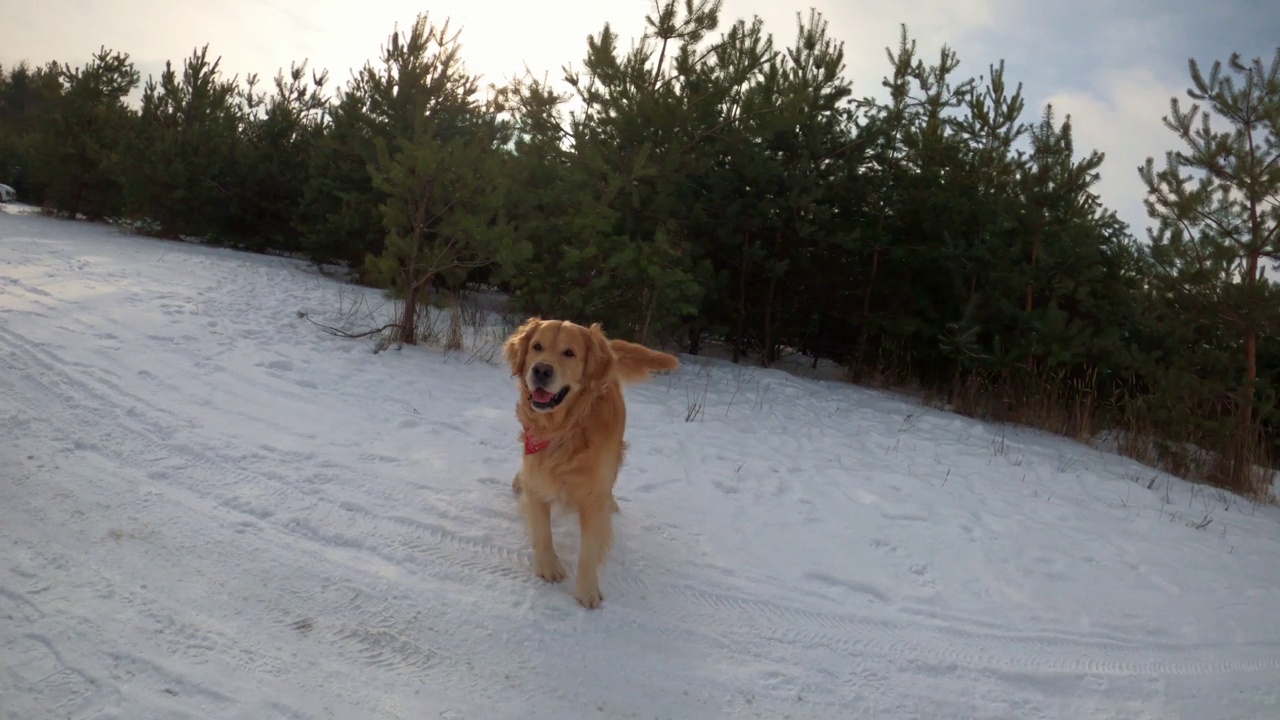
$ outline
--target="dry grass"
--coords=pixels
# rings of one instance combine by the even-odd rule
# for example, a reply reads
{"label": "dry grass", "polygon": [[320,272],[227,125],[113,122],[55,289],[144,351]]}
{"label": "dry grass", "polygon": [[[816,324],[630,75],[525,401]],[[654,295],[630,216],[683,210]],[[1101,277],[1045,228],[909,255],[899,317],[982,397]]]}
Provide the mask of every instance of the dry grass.
{"label": "dry grass", "polygon": [[1095,377],[1092,372],[1082,378],[1070,377],[1063,373],[1040,376],[1023,373],[1012,375],[970,374],[951,390],[949,405],[954,412],[989,421],[1033,427],[1084,442],[1092,439],[1105,424],[1105,419],[1093,390]]}
{"label": "dry grass", "polygon": [[982,420],[1032,427],[1087,443],[1105,442],[1120,454],[1189,481],[1217,487],[1256,501],[1273,501],[1272,486],[1276,458],[1269,452],[1266,438],[1257,427],[1242,432],[1232,417],[1206,421],[1192,399],[1155,396],[1124,387],[1109,398],[1099,398],[1096,373],[1072,376],[1064,373],[970,374],[948,391],[945,402],[937,392],[927,399],[927,403]]}
{"label": "dry grass", "polygon": [[1193,399],[1179,397],[1143,395],[1127,392],[1118,394],[1110,403],[1116,422],[1106,429],[1118,453],[1191,481],[1211,485],[1257,501],[1272,501],[1272,484],[1277,460],[1270,448],[1266,437],[1257,425],[1243,428],[1235,416],[1206,417]]}

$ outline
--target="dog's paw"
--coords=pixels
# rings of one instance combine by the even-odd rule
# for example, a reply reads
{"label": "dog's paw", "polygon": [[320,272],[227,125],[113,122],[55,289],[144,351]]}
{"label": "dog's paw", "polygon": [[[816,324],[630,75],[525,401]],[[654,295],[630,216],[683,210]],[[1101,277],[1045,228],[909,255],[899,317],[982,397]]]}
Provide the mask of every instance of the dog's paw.
{"label": "dog's paw", "polygon": [[575,596],[580,605],[588,609],[596,609],[600,607],[603,600],[603,595],[597,584],[590,587],[578,587]]}
{"label": "dog's paw", "polygon": [[535,557],[533,564],[535,573],[541,578],[548,582],[557,583],[563,581],[567,576],[566,572],[562,563],[555,555],[548,557]]}

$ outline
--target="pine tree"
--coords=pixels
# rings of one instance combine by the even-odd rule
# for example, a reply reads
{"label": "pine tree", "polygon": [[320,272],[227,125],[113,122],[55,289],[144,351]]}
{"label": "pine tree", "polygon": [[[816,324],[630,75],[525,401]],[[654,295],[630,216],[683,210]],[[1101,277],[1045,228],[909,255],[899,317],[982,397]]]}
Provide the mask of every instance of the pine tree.
{"label": "pine tree", "polygon": [[868,305],[882,308],[871,329],[880,336],[857,348],[856,358],[873,362],[882,357],[911,364],[911,375],[927,384],[944,383],[985,362],[991,353],[990,330],[980,315],[989,297],[981,281],[991,262],[982,251],[993,243],[991,226],[997,213],[983,201],[982,190],[987,180],[972,171],[961,114],[977,82],[956,76],[960,58],[944,44],[932,66],[920,59],[904,25],[896,50],[885,48],[893,73],[882,81],[889,94],[887,105],[868,98],[860,102],[867,116],[863,132],[871,133],[871,192],[866,219],[875,223],[863,231],[872,246],[865,261],[881,299],[869,297]]}
{"label": "pine tree", "polygon": [[512,291],[515,304],[529,314],[570,319],[586,323],[601,321],[615,327],[614,309],[624,303],[627,290],[610,281],[622,258],[601,248],[625,247],[625,239],[617,233],[618,215],[607,203],[619,191],[616,178],[607,180],[601,189],[596,178],[610,178],[608,168],[594,155],[590,142],[574,142],[560,108],[568,98],[555,92],[544,82],[528,78],[514,82],[508,90],[514,118],[514,156],[509,164],[512,179],[507,203],[515,231],[511,241],[498,249],[499,280]]}
{"label": "pine tree", "polygon": [[59,77],[64,89],[54,103],[50,119],[37,130],[37,145],[40,161],[36,170],[47,189],[46,203],[51,209],[71,217],[83,214],[91,220],[120,215],[124,208],[123,185],[125,144],[133,127],[135,115],[126,105],[125,98],[138,83],[139,75],[127,54],[108,51],[104,46],[84,68],[61,67]]}
{"label": "pine tree", "polygon": [[315,261],[346,263],[362,282],[379,282],[363,275],[367,255],[380,255],[385,247],[386,230],[380,206],[385,194],[375,185],[372,172],[379,163],[379,144],[391,149],[401,140],[415,136],[422,116],[456,110],[436,105],[455,103],[465,94],[458,89],[472,81],[461,64],[456,35],[446,37],[448,22],[442,27],[433,26],[426,15],[418,15],[408,32],[394,30],[376,63],[366,63],[332,102],[322,135],[317,138],[309,158],[310,175],[297,225],[308,253]]}
{"label": "pine tree", "polygon": [[397,88],[393,96],[375,93],[373,97],[394,102],[400,110],[388,117],[416,118],[411,128],[394,127],[397,137],[391,142],[377,141],[377,165],[371,169],[375,186],[385,195],[380,207],[386,235],[384,250],[368,256],[365,267],[370,278],[389,287],[402,306],[396,341],[415,344],[419,333],[418,312],[425,292],[435,283],[445,286],[454,297],[467,278],[467,271],[490,264],[510,231],[503,217],[503,159],[499,149],[505,142],[506,128],[498,116],[500,107],[495,101],[477,102],[478,82],[461,64],[457,34],[449,35],[448,26],[434,27],[421,15],[403,40],[398,32],[392,35],[389,52],[398,73],[384,79]]}
{"label": "pine tree", "polygon": [[46,195],[46,185],[39,173],[39,149],[37,145],[42,130],[52,119],[54,108],[62,93],[60,78],[61,67],[56,61],[34,68],[25,62],[19,62],[0,78],[0,181],[13,187],[24,202],[42,206]]}
{"label": "pine tree", "polygon": [[760,334],[761,357],[766,365],[779,359],[781,346],[802,346],[818,314],[841,294],[830,284],[816,281],[848,254],[850,234],[837,218],[841,196],[835,189],[843,155],[859,147],[847,132],[852,115],[847,102],[852,93],[851,83],[844,77],[844,49],[827,34],[827,22],[814,10],[804,22],[797,16],[797,34],[793,45],[786,51],[776,92],[780,112],[764,115],[764,143],[779,169],[771,205],[776,221],[765,281],[766,312]]}
{"label": "pine tree", "polygon": [[710,82],[705,71],[722,43],[703,43],[719,23],[719,0],[688,0],[682,5],[670,0],[646,17],[647,33],[628,53],[620,53],[615,32],[607,25],[589,40],[583,73],[566,73],[566,79],[583,107],[566,132],[591,171],[599,200],[617,216],[612,232],[600,238],[592,277],[618,293],[619,301],[610,305],[606,319],[613,334],[645,341],[679,332],[686,320],[697,312],[710,268],[688,221],[700,198],[695,177],[707,167],[706,139],[721,127],[714,110],[721,105],[725,84]]}
{"label": "pine tree", "polygon": [[1025,366],[1032,374],[1104,366],[1114,372],[1126,370],[1125,351],[1119,344],[1119,333],[1132,323],[1133,284],[1126,286],[1119,277],[1131,240],[1113,211],[1105,209],[1094,190],[1105,156],[1096,150],[1077,160],[1070,117],[1060,125],[1055,125],[1052,105],[1045,108],[1041,123],[1030,129],[1031,152],[1025,159],[1018,185],[1022,211],[1013,231],[1023,240],[1019,249],[1022,261],[1018,279],[1026,290],[1017,324],[1019,342],[1011,343],[1012,360],[1025,357]]}
{"label": "pine tree", "polygon": [[300,233],[304,252],[316,263],[339,263],[359,272],[367,255],[382,252],[385,235],[379,205],[382,196],[374,185],[369,169],[376,160],[375,137],[383,137],[366,109],[368,102],[362,87],[355,81],[331,102],[306,155],[307,178],[295,228]]}
{"label": "pine tree", "polygon": [[[1147,188],[1146,209],[1157,225],[1150,233],[1150,253],[1162,290],[1192,319],[1209,326],[1225,322],[1238,339],[1224,344],[1235,349],[1242,370],[1235,401],[1238,415],[1237,436],[1246,438],[1256,432],[1259,340],[1280,324],[1280,291],[1266,276],[1266,264],[1280,260],[1280,52],[1279,48],[1268,68],[1259,57],[1246,64],[1238,52],[1230,55],[1224,75],[1222,61],[1215,61],[1206,76],[1196,59],[1189,60],[1191,106],[1185,110],[1177,97],[1171,99],[1170,112],[1163,123],[1187,148],[1166,153],[1164,169],[1157,170],[1151,157],[1138,171]],[[1247,470],[1242,466],[1232,472],[1238,477]],[[1215,129],[1214,122],[1226,123],[1227,129]]]}
{"label": "pine tree", "polygon": [[207,45],[194,51],[183,64],[181,77],[168,62],[158,81],[150,77],[144,87],[137,133],[131,147],[129,162],[131,167],[126,188],[134,214],[155,224],[155,231],[162,236],[215,236],[223,233],[230,192],[237,165],[235,161],[242,117],[237,101],[236,82],[220,77],[220,58],[210,61]]}
{"label": "pine tree", "polygon": [[256,92],[256,75],[247,78],[241,102],[246,114],[235,160],[238,169],[232,179],[224,229],[224,240],[243,248],[260,251],[297,252],[303,249],[295,230],[310,177],[310,158],[315,144],[321,136],[323,118],[328,103],[324,94],[327,72],[312,73],[309,82],[305,62],[291,66],[288,76],[282,71],[275,76],[273,94],[269,96]]}

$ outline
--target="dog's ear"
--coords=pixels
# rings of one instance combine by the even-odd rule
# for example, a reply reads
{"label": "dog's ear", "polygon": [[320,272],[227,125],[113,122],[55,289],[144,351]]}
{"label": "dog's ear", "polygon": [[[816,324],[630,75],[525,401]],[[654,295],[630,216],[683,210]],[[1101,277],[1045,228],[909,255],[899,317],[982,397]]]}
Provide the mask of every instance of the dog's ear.
{"label": "dog's ear", "polygon": [[584,378],[587,384],[598,384],[603,382],[616,372],[616,358],[608,339],[603,330],[601,324],[597,322],[591,325],[587,333],[587,354],[584,371]]}
{"label": "dog's ear", "polygon": [[526,320],[521,326],[517,328],[507,340],[504,346],[505,355],[511,369],[512,376],[521,375],[529,346],[535,331],[541,323],[540,317],[534,316]]}

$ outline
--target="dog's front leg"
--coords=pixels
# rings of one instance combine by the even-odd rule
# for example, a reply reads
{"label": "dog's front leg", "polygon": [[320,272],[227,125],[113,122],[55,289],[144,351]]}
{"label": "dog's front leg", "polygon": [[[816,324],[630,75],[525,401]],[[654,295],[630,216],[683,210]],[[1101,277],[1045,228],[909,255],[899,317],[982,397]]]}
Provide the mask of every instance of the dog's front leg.
{"label": "dog's front leg", "polygon": [[581,548],[579,556],[577,576],[576,598],[583,607],[594,609],[601,605],[603,598],[599,585],[598,573],[609,553],[612,541],[611,514],[612,507],[605,503],[599,503],[580,510],[579,516],[581,531]]}
{"label": "dog's front leg", "polygon": [[566,573],[554,550],[550,517],[550,505],[535,493],[526,491],[520,494],[520,505],[533,551],[533,567],[536,575],[549,582],[559,582],[565,579]]}

